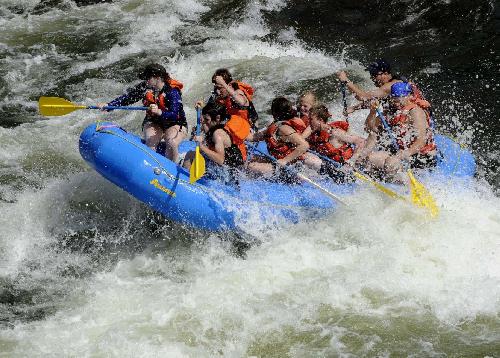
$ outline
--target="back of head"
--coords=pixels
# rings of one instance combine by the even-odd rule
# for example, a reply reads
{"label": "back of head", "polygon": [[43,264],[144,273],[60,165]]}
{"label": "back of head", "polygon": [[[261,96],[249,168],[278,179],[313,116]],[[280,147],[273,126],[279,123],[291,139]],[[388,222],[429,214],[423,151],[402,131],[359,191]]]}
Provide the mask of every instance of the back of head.
{"label": "back of head", "polygon": [[391,87],[391,97],[404,97],[408,96],[413,93],[412,92],[412,85],[407,82],[395,82]]}
{"label": "back of head", "polygon": [[295,117],[296,113],[293,107],[292,102],[284,97],[276,97],[272,102],[271,107],[271,111],[274,118],[279,121],[288,120]]}
{"label": "back of head", "polygon": [[153,63],[146,66],[139,75],[140,80],[147,80],[153,77],[159,77],[163,79],[166,83],[170,79],[169,75],[165,68],[161,65],[157,63]]}
{"label": "back of head", "polygon": [[217,120],[217,116],[219,116],[221,122],[226,120],[227,118],[227,114],[225,106],[210,102],[202,109],[202,115],[209,115],[212,121],[216,121]]}
{"label": "back of head", "polygon": [[377,59],[377,60],[366,67],[366,69],[371,74],[369,75],[373,77],[380,73],[391,73],[391,67],[389,63],[389,62],[384,59]]}
{"label": "back of head", "polygon": [[227,85],[228,84],[231,82],[232,82],[232,76],[228,69],[224,68],[221,68],[216,70],[212,78],[212,82],[215,83],[215,77],[220,76],[223,78]]}
{"label": "back of head", "polygon": [[314,116],[326,123],[331,116],[331,115],[328,110],[328,108],[324,105],[321,104],[313,106],[310,110],[310,117]]}

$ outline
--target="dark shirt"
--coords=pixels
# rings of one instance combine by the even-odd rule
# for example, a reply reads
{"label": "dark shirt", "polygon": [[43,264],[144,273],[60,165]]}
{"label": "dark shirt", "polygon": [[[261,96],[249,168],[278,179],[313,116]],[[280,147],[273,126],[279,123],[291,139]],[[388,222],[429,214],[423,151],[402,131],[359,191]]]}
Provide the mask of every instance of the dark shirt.
{"label": "dark shirt", "polygon": [[[181,92],[176,88],[172,88],[167,83],[159,93],[165,93],[165,103],[167,110],[162,112],[161,118],[165,124],[174,122],[185,123],[186,121],[185,113],[183,109],[182,98]],[[137,85],[126,90],[124,94],[120,96],[108,103],[108,106],[127,106],[137,102],[143,100],[148,89],[146,81],[143,81]]]}

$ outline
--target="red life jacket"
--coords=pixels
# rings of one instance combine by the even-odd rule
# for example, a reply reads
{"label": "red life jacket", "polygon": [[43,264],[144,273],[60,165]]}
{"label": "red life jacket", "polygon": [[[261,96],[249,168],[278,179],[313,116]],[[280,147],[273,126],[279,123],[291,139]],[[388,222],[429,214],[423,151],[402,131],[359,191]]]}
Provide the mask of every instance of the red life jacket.
{"label": "red life jacket", "polygon": [[[295,150],[295,145],[287,142],[282,141],[277,133],[281,125],[287,125],[293,128],[297,133],[302,134],[307,127],[304,123],[300,118],[293,118],[286,121],[274,122],[267,128],[266,132],[266,136],[265,140],[267,145],[268,151],[271,155],[277,159],[281,159],[284,158],[290,154]],[[302,156],[297,159],[303,159],[303,156]]]}
{"label": "red life jacket", "polygon": [[306,127],[310,125],[310,120],[309,116],[305,115],[301,115],[301,117],[300,117],[304,123]]}
{"label": "red life jacket", "polygon": [[[398,145],[401,150],[407,149],[415,140],[415,138],[411,138],[407,133],[408,129],[408,115],[411,110],[419,106],[416,101],[424,105],[429,102],[421,99],[413,100],[405,106],[393,117],[389,119],[389,124],[395,136]],[[419,151],[420,154],[426,154],[436,149],[437,148],[433,138],[432,131],[430,127],[430,117],[429,112],[422,108],[426,115],[427,124],[429,125],[426,132],[426,143]]]}
{"label": "red life jacket", "polygon": [[328,157],[340,163],[342,163],[351,158],[353,154],[353,150],[349,143],[345,143],[337,148],[329,141],[331,136],[331,130],[336,129],[347,131],[349,127],[349,123],[346,121],[337,121],[329,123],[330,130],[325,130],[313,132],[310,137],[309,135],[308,141],[312,149],[320,154]]}

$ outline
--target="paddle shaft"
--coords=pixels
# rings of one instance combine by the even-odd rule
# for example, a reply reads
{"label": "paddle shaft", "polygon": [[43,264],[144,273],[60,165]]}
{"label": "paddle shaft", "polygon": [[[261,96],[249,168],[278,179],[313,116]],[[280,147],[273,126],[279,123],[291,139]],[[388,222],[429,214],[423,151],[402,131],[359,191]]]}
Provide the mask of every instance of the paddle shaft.
{"label": "paddle shaft", "polygon": [[197,108],[197,124],[196,135],[199,136],[200,136],[201,130],[201,108]]}
{"label": "paddle shaft", "polygon": [[399,148],[399,146],[392,130],[381,111],[377,107],[376,111],[379,118],[380,118],[385,130],[387,131],[391,139],[394,149],[398,150]]}
{"label": "paddle shaft", "polygon": [[82,108],[89,109],[93,109],[112,110],[148,110],[149,108],[150,107],[138,106],[105,106],[101,108],[102,107],[94,106],[86,106]]}
{"label": "paddle shaft", "polygon": [[[389,196],[395,198],[405,200],[407,199],[392,190],[387,188],[381,184],[376,182],[370,178],[357,171],[353,169],[354,174],[357,178],[366,182],[374,186],[379,190]],[[334,166],[336,170],[340,170],[341,167],[339,163],[328,157],[322,155],[312,150],[307,151],[317,156],[321,159],[330,163]]]}
{"label": "paddle shaft", "polygon": [[286,166],[281,166],[276,158],[268,154],[263,152],[254,146],[251,146],[253,150],[258,152],[278,165],[279,165],[287,170],[291,171],[301,179],[307,182],[328,196],[334,199],[340,203],[348,207],[347,203],[337,196],[311,179],[291,168]]}
{"label": "paddle shaft", "polygon": [[347,82],[343,81],[341,83],[341,89],[343,100],[344,114],[347,122],[348,118],[347,107],[346,90]]}

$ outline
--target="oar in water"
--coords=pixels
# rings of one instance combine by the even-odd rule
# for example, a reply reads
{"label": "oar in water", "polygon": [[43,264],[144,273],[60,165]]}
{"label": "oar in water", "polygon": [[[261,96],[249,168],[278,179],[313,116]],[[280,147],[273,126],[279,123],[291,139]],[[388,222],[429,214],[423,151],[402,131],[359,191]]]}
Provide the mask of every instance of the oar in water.
{"label": "oar in water", "polygon": [[[439,209],[434,198],[433,197],[424,185],[415,178],[411,169],[408,169],[407,172],[409,178],[411,197],[411,202],[416,205],[427,209],[430,213],[432,217],[436,217],[439,213]],[[389,134],[393,143],[394,149],[399,149],[396,139],[390,127],[381,111],[377,107],[377,114],[381,120],[384,127]]]}
{"label": "oar in water", "polygon": [[[73,103],[65,99],[57,97],[40,97],[39,102],[39,111],[41,115],[46,116],[60,116],[68,114],[76,110],[80,109],[102,109],[97,106],[93,106],[79,105]],[[101,108],[107,110],[146,110],[150,107],[116,106],[106,106]]]}
{"label": "oar in water", "polygon": [[346,206],[349,205],[339,197],[317,183],[311,179],[287,166],[281,166],[276,158],[268,154],[261,151],[255,146],[251,146],[253,150],[259,153],[272,161],[283,168],[291,172],[299,178],[307,182],[328,196],[333,199]]}
{"label": "oar in water", "polygon": [[[190,182],[191,184],[195,182],[203,176],[205,172],[205,158],[201,155],[199,145],[198,143],[195,150],[195,155],[194,159],[190,168]],[[196,135],[199,136],[201,128],[201,108],[197,108],[197,124]]]}

